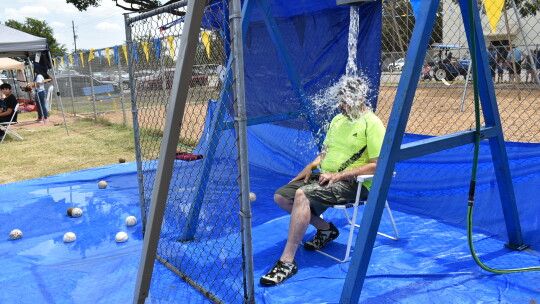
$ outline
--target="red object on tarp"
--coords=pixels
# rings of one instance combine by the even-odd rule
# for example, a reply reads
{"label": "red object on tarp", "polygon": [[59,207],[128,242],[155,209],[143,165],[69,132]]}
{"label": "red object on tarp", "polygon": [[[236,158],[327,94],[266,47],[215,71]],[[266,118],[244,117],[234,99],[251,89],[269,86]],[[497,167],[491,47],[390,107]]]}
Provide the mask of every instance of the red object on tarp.
{"label": "red object on tarp", "polygon": [[176,151],[176,156],[175,158],[179,160],[189,161],[193,161],[198,160],[203,158],[203,155],[188,153],[189,152],[184,152]]}
{"label": "red object on tarp", "polygon": [[33,100],[29,99],[18,99],[19,105],[19,113],[24,113],[28,112],[37,111],[37,108]]}

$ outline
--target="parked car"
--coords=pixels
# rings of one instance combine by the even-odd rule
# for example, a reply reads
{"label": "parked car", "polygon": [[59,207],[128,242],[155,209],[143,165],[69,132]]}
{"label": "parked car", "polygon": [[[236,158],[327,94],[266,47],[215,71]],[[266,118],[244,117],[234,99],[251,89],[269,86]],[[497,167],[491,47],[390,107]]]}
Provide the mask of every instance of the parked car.
{"label": "parked car", "polygon": [[93,77],[101,81],[106,80],[110,80],[108,73],[104,72],[93,72]]}
{"label": "parked car", "polygon": [[[54,74],[58,77],[63,76],[73,75],[72,76],[82,75],[80,73],[75,70],[59,70]],[[52,76],[53,74],[51,73],[50,75]]]}
{"label": "parked car", "polygon": [[[71,86],[70,85],[70,80],[68,76],[60,76],[56,77],[56,81],[58,82],[58,86],[62,96],[71,96],[71,87],[73,88],[73,93],[75,97],[81,96],[85,96],[82,88],[91,87],[91,83],[90,76],[86,75],[71,75]],[[92,80],[94,87],[102,85],[112,85],[114,89],[114,92],[120,92],[118,87],[118,83],[113,81],[100,80],[94,77],[93,76]]]}
{"label": "parked car", "polygon": [[110,76],[110,80],[118,82],[119,80],[120,77],[121,79],[122,85],[122,89],[129,89],[129,73],[128,73],[124,71],[113,71]]}
{"label": "parked car", "polygon": [[[142,89],[160,89],[158,88],[170,89],[174,78],[175,70],[173,67],[168,69],[160,70],[149,76],[145,76],[136,78],[136,84],[137,88]],[[190,87],[203,86],[208,86],[208,75],[194,70],[191,78]]]}
{"label": "parked car", "polygon": [[387,67],[388,71],[401,71],[405,63],[405,59],[403,58],[401,58],[395,61],[396,62],[390,63]]}

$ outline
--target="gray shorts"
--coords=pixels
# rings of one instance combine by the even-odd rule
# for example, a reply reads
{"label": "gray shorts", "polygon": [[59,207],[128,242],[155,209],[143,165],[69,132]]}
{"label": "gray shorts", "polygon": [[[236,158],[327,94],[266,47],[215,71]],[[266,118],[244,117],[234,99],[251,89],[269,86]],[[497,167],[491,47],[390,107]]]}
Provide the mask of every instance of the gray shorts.
{"label": "gray shorts", "polygon": [[[310,201],[310,205],[311,213],[316,216],[320,216],[325,210],[333,205],[341,205],[354,202],[356,195],[358,184],[357,180],[345,180],[334,183],[331,188],[327,189],[325,185],[318,185],[319,174],[316,173],[311,175],[307,184],[302,180],[296,181],[285,185],[279,188],[275,193],[280,195],[290,200],[294,200],[296,190],[301,189]],[[369,190],[362,185],[360,200],[366,200],[369,193]]]}

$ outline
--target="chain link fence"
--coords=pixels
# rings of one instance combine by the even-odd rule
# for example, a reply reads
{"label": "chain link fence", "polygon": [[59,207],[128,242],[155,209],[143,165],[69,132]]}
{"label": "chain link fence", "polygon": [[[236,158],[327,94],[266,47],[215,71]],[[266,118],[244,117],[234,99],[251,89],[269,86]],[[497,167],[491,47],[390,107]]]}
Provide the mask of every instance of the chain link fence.
{"label": "chain link fence", "polygon": [[[228,7],[226,0],[208,7],[204,17],[177,149],[177,156],[158,251],[159,261],[215,302],[238,303],[243,301],[241,225],[239,215],[237,152],[235,148],[235,136],[229,124],[215,122],[231,120],[234,99],[231,90],[224,87],[225,68],[230,54]],[[147,219],[169,101],[185,14],[184,1],[177,5],[169,6],[145,14],[145,18],[126,23],[127,45],[74,54],[56,59],[56,74],[66,110],[79,115],[97,115],[110,112],[122,113],[124,121],[132,118],[135,132],[143,223]],[[499,18],[494,18],[490,7],[479,5],[487,51],[506,141],[529,143],[540,143],[539,60],[540,24],[534,1],[509,2],[501,10]],[[459,5],[451,0],[443,0],[440,5],[421,73],[406,131],[415,134],[438,136],[474,128],[474,107],[470,56]],[[387,123],[404,66],[407,62],[406,54],[415,23],[415,12],[410,1],[392,0],[383,2],[381,83],[376,112]],[[168,286],[160,286],[159,282],[152,285],[153,291],[167,293]],[[132,117],[126,117],[127,98],[131,99]],[[210,132],[203,134],[205,128]]]}
{"label": "chain link fence", "polygon": [[[494,4],[479,3],[480,14],[482,18],[483,32],[489,57],[504,134],[506,141],[536,143],[540,142],[540,128],[537,123],[540,119],[540,103],[538,73],[540,56],[538,49],[540,42],[540,16],[536,15],[539,3],[528,1],[507,1],[498,19],[489,12]],[[443,0],[440,5],[424,62],[406,132],[411,133],[429,135],[442,135],[473,128],[474,124],[474,105],[470,56],[459,5],[451,0]],[[383,2],[383,53],[381,67],[383,71],[377,113],[384,121],[388,121],[403,66],[407,60],[405,56],[415,22],[413,7],[409,1],[393,0]]]}
{"label": "chain link fence", "polygon": [[127,60],[127,50],[125,45],[118,45],[107,48],[73,53],[65,56],[53,58],[53,66],[60,93],[63,98],[65,112],[73,115],[94,117],[94,119],[107,113],[113,121],[127,123],[129,118],[128,112],[129,108],[129,78]]}
{"label": "chain link fence", "polygon": [[[230,127],[218,122],[231,120],[234,97],[231,88],[223,90],[226,61],[230,56],[228,8],[227,2],[218,2],[207,7],[204,16],[190,82],[188,96],[178,140],[175,165],[169,191],[157,254],[160,262],[216,303],[242,303],[244,296],[242,245],[237,161],[236,136]],[[185,13],[185,1],[147,13],[142,18],[126,19],[131,74],[133,113],[138,158],[142,216],[145,226],[148,215],[161,145],[165,129],[166,117],[180,44],[180,38],[183,33]],[[162,286],[155,281],[150,292],[167,296],[169,286]],[[203,136],[204,127],[212,129],[210,135]]]}

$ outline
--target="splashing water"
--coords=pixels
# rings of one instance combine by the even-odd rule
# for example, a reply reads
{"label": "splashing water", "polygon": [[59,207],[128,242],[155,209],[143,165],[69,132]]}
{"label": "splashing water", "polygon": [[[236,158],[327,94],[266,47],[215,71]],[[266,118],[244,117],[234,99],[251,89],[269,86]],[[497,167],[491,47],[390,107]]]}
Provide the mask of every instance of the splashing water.
{"label": "splashing water", "polygon": [[333,113],[337,108],[340,101],[345,102],[352,111],[356,111],[353,116],[358,117],[364,111],[372,107],[366,99],[369,93],[371,85],[369,79],[361,71],[359,72],[356,64],[357,60],[357,48],[359,32],[359,8],[356,6],[350,6],[350,19],[348,41],[348,58],[346,68],[346,74],[340,78],[337,82],[330,87],[324,89],[316,95],[312,97],[314,113],[309,113],[316,115],[322,113]]}
{"label": "splashing water", "polygon": [[[351,119],[359,119],[365,112],[373,110],[370,104],[366,99],[369,93],[371,87],[369,78],[362,73],[358,71],[357,62],[357,48],[359,32],[359,8],[356,6],[350,6],[350,19],[348,41],[348,58],[346,66],[346,73],[335,83],[329,87],[323,89],[313,96],[311,96],[312,106],[309,115],[318,119],[321,123],[321,128],[316,131],[317,137],[320,141],[325,136],[318,136],[327,132],[333,115],[329,115],[337,112],[340,100],[347,104]],[[319,146],[321,143],[314,143]]]}
{"label": "splashing water", "polygon": [[359,16],[358,7],[354,6],[350,6],[350,19],[348,41],[348,59],[346,67],[346,76],[356,76],[357,74],[356,57],[357,59],[357,46],[359,31]]}

